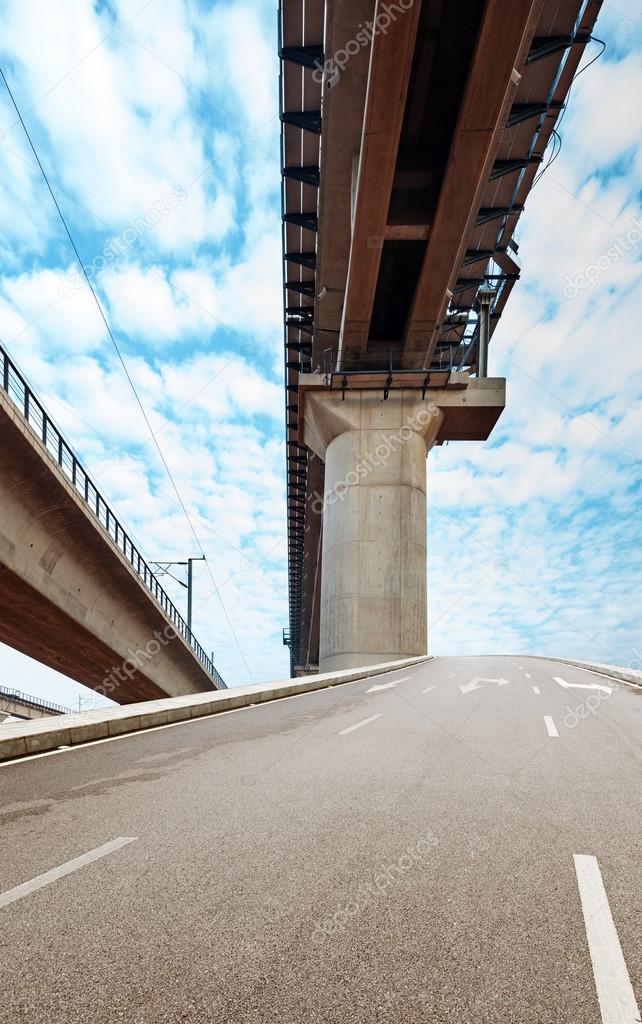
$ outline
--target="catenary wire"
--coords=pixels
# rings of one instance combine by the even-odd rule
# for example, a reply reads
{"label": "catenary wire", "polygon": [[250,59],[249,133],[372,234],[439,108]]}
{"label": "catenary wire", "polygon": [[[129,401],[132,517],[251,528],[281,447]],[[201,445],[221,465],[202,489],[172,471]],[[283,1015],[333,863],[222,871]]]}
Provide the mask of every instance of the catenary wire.
{"label": "catenary wire", "polygon": [[152,437],[159,456],[164,467],[198,548],[206,563],[211,580],[229,628],[249,676],[253,680],[252,674],[230,618],[188,511],[160,445],[156,437],[135,385],[100,302],[85,268],[83,261],[51,185],[3,69],[0,66],[0,74],[46,185],[64,229],[95,303],[145,422]]}

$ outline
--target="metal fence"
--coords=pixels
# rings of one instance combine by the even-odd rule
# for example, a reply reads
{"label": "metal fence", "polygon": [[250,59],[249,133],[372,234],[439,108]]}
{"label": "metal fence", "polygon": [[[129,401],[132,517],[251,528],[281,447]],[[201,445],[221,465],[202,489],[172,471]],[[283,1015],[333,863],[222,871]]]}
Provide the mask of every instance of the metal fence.
{"label": "metal fence", "polygon": [[70,713],[71,709],[17,690],[10,689],[4,686],[0,686],[0,704],[3,697],[25,706],[46,710],[61,714]]}
{"label": "metal fence", "polygon": [[111,509],[82,466],[76,455],[52,421],[7,353],[0,344],[0,385],[23,415],[70,482],[79,496],[84,500],[87,509],[106,531],[118,550],[126,559],[146,588],[158,603],[178,634],[183,638],[220,689],[227,687],[210,658],[196,639],[185,621]]}

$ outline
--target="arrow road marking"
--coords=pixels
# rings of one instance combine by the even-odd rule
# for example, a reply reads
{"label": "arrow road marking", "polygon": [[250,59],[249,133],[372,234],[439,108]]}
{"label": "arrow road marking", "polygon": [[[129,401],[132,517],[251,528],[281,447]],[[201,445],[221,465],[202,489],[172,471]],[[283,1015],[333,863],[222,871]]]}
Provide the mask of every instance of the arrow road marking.
{"label": "arrow road marking", "polygon": [[411,677],[402,677],[402,678],[385,683],[381,684],[376,684],[369,688],[365,693],[371,693],[394,688],[399,684],[407,680]]}
{"label": "arrow road marking", "polygon": [[508,685],[509,680],[503,678],[483,677],[476,677],[469,682],[470,683],[458,686],[463,694],[468,693],[481,688],[479,684],[484,682],[495,683],[499,686]]}
{"label": "arrow road marking", "polygon": [[553,677],[556,682],[561,686],[565,688],[575,688],[601,691],[609,695],[613,692],[613,688],[605,685],[596,683],[588,684],[570,683],[559,677]]}
{"label": "arrow road marking", "polygon": [[641,1018],[609,905],[597,859],[589,855],[573,855],[586,933],[603,1024],[633,1024]]}
{"label": "arrow road marking", "polygon": [[462,685],[459,687],[462,693],[468,693],[481,688],[479,685],[479,679],[475,677],[470,683]]}

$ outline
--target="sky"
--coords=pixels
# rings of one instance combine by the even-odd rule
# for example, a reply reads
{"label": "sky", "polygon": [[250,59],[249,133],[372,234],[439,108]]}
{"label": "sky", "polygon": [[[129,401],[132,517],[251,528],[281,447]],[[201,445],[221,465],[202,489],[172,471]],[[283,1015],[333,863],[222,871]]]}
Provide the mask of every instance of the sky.
{"label": "sky", "polygon": [[[205,551],[208,563],[195,565],[194,631],[230,685],[285,678],[290,668],[280,632],[287,623],[287,600],[276,10],[263,0],[200,3],[189,0],[3,0],[0,60],[192,521],[186,519],[97,309],[79,277],[77,263],[5,91],[0,102],[0,338],[149,560],[182,559]],[[642,666],[640,471],[642,464],[642,355],[636,334],[642,298],[642,173],[642,35],[637,0],[604,4],[596,29],[607,51],[575,81],[561,128],[562,152],[531,193],[517,236],[522,273],[490,346],[490,373],[508,378],[508,406],[488,443],[450,444],[429,456],[429,641],[431,654],[540,653]],[[95,694],[0,644],[0,682],[70,705],[89,706]],[[166,587],[182,609],[186,592],[169,579]],[[591,43],[584,64],[602,48]]]}

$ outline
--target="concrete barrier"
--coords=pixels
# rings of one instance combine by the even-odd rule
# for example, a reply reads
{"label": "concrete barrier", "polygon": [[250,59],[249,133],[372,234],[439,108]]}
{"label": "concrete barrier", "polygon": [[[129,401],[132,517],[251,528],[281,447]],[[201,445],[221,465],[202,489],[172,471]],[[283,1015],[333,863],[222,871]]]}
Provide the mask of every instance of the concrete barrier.
{"label": "concrete barrier", "polygon": [[536,660],[548,660],[594,672],[600,675],[607,676],[630,684],[637,687],[642,687],[642,672],[636,671],[620,666],[582,661],[546,656],[538,656],[520,655],[521,658],[532,658]]}
{"label": "concrete barrier", "polygon": [[212,715],[226,711],[334,686],[405,668],[432,660],[432,656],[423,656],[343,671],[338,671],[265,684],[258,684],[199,694],[148,701],[115,708],[104,708],[60,716],[54,719],[15,723],[0,726],[0,761],[135,732],[156,726]]}

